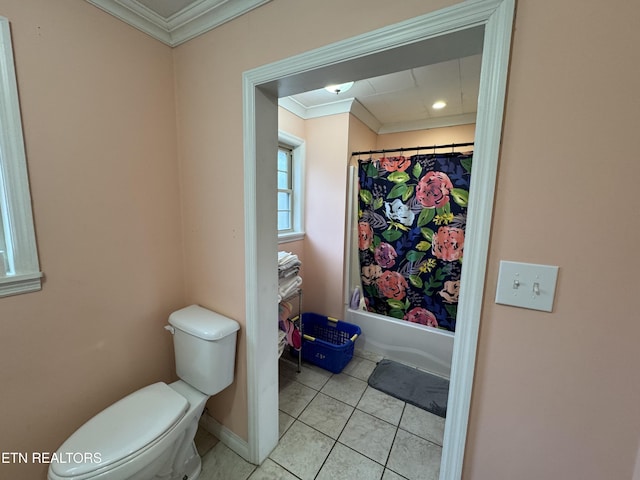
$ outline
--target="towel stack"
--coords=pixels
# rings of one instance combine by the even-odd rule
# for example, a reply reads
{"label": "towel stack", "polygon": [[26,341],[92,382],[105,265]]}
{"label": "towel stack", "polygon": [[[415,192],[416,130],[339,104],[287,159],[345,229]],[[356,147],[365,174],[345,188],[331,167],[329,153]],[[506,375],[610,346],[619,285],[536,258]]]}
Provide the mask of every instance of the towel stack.
{"label": "towel stack", "polygon": [[279,276],[278,301],[281,301],[290,297],[298,292],[302,284],[302,279],[299,274],[301,263],[297,255],[287,252],[282,251],[278,253],[278,272]]}

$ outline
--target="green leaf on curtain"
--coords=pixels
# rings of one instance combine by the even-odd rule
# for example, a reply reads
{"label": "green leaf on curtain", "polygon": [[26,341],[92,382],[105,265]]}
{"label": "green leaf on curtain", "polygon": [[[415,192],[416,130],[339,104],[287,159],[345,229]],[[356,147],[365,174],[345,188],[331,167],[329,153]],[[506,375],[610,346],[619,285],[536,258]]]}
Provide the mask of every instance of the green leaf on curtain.
{"label": "green leaf on curtain", "polygon": [[412,262],[417,262],[421,261],[425,254],[424,252],[419,252],[414,250],[410,250],[406,255],[407,260],[411,261]]}
{"label": "green leaf on curtain", "polygon": [[399,183],[394,186],[386,197],[389,199],[400,197],[405,194],[405,193],[407,189],[407,185],[403,183]]}
{"label": "green leaf on curtain", "polygon": [[403,319],[404,317],[404,312],[403,310],[391,309],[389,312],[389,316],[394,317],[392,318]]}
{"label": "green leaf on curtain", "polygon": [[416,163],[412,170],[412,173],[415,179],[420,179],[422,172],[422,167],[420,163]]}
{"label": "green leaf on curtain", "polygon": [[437,208],[436,209],[436,213],[441,216],[450,214],[451,213],[451,209],[450,204],[448,201],[443,207]]}
{"label": "green leaf on curtain", "polygon": [[374,235],[372,242],[372,247],[371,249],[372,251],[380,245],[381,241],[380,237],[378,235]]}
{"label": "green leaf on curtain", "polygon": [[431,247],[431,243],[426,241],[421,241],[416,245],[416,249],[419,251],[424,252],[428,251]]}
{"label": "green leaf on curtain", "polygon": [[466,171],[470,173],[471,171],[472,161],[472,157],[468,157],[468,158],[461,159],[460,162],[463,167]]}
{"label": "green leaf on curtain", "polygon": [[371,205],[373,201],[373,196],[371,192],[367,190],[360,190],[359,195],[363,202],[368,205]]}
{"label": "green leaf on curtain", "polygon": [[440,268],[436,270],[436,271],[434,274],[434,278],[436,278],[438,280],[442,280],[447,276],[443,269]]}
{"label": "green leaf on curtain", "polygon": [[445,304],[444,306],[448,313],[451,318],[455,319],[457,315],[457,305],[449,304]]}
{"label": "green leaf on curtain", "polygon": [[392,242],[399,239],[403,234],[403,232],[399,230],[386,230],[386,231],[382,233],[382,235],[388,242]]}
{"label": "green leaf on curtain", "polygon": [[428,223],[432,221],[435,216],[435,212],[434,209],[427,208],[423,208],[420,213],[419,217],[418,218],[418,224],[417,222],[418,227],[422,227],[428,224]]}
{"label": "green leaf on curtain", "polygon": [[391,308],[401,310],[405,308],[405,303],[398,300],[392,299],[387,299],[387,303]]}
{"label": "green leaf on curtain", "polygon": [[418,275],[410,275],[409,278],[410,283],[417,288],[422,288],[423,286],[423,282],[420,276]]}
{"label": "green leaf on curtain", "polygon": [[388,180],[393,182],[397,184],[402,183],[404,183],[409,180],[409,176],[406,172],[402,171],[397,171],[390,173],[387,177]]}
{"label": "green leaf on curtain", "polygon": [[468,206],[469,194],[467,190],[459,188],[453,188],[450,192],[455,202],[462,207]]}
{"label": "green leaf on curtain", "polygon": [[421,228],[421,232],[424,237],[428,242],[432,242],[433,240],[434,231],[430,229],[425,227],[426,228]]}
{"label": "green leaf on curtain", "polygon": [[415,187],[411,185],[410,184],[407,188],[407,190],[402,196],[402,200],[406,203],[408,199],[412,197],[415,189]]}
{"label": "green leaf on curtain", "polygon": [[378,197],[374,199],[373,205],[373,209],[376,210],[377,210],[383,206],[384,201],[382,197]]}
{"label": "green leaf on curtain", "polygon": [[370,162],[368,163],[367,163],[365,168],[367,176],[373,178],[377,178],[378,176],[378,170],[374,164],[372,163],[374,162]]}
{"label": "green leaf on curtain", "polygon": [[438,269],[433,275],[429,277],[424,287],[425,295],[430,296],[434,294],[436,290],[440,288],[443,284],[438,277],[442,273],[442,269]]}
{"label": "green leaf on curtain", "polygon": [[425,289],[425,295],[429,296],[429,297],[433,296],[438,289],[443,286],[442,282],[430,282]]}

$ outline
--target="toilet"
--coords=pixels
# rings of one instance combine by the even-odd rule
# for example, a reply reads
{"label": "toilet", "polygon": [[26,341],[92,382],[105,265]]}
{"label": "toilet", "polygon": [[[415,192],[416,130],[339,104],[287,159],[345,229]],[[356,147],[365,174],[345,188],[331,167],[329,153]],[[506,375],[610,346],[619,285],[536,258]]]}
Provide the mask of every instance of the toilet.
{"label": "toilet", "polygon": [[196,480],[200,475],[201,461],[194,444],[194,439],[200,417],[209,397],[221,391],[232,383],[234,376],[236,341],[239,324],[233,320],[196,305],[192,305],[170,314],[167,328],[173,335],[176,369],[179,380],[170,384],[159,382],[142,388],[111,405],[88,421],[69,437],[51,457],[48,473],[48,480]]}

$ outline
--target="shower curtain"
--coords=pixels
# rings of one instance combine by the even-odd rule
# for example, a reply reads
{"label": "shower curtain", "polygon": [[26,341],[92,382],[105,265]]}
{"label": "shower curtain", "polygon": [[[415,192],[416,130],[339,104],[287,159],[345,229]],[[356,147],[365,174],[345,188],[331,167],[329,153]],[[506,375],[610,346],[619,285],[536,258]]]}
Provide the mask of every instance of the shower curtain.
{"label": "shower curtain", "polygon": [[363,297],[368,311],[424,325],[455,331],[457,307],[464,248],[464,239],[472,160],[472,153],[450,153],[425,155],[386,157],[376,160],[359,161],[358,242]]}

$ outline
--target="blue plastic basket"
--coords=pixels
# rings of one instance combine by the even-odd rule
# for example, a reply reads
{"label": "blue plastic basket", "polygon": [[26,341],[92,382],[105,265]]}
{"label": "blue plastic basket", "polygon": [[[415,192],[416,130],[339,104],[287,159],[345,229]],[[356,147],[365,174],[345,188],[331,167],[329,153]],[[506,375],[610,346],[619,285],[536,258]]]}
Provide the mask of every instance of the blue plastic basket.
{"label": "blue plastic basket", "polygon": [[303,335],[302,348],[302,355],[303,359],[333,373],[340,373],[353,357],[355,342],[356,338],[362,333],[359,326],[328,317],[313,313],[302,313],[302,331]]}

